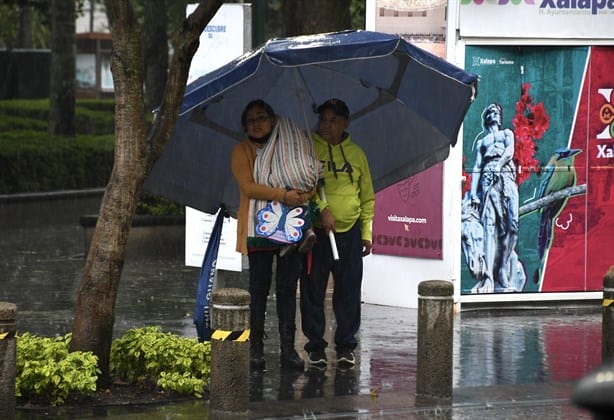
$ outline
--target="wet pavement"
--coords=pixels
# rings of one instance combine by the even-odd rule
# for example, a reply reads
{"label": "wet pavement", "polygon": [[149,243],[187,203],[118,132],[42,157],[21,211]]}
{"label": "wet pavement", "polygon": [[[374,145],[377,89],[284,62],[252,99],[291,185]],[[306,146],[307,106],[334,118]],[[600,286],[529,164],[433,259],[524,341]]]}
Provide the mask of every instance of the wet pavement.
{"label": "wet pavement", "polygon": [[[278,334],[276,330],[275,297],[271,295],[267,316],[268,338],[265,342],[267,371],[250,377],[250,418],[311,418],[315,419],[428,418],[478,419],[495,418],[591,418],[588,412],[572,405],[569,397],[576,382],[601,364],[601,308],[598,302],[541,307],[531,305],[512,310],[464,310],[456,315],[454,333],[453,403],[449,406],[422,405],[415,402],[417,310],[366,304],[362,306],[362,323],[355,369],[337,369],[333,351],[328,354],[329,364],[326,370],[309,369],[295,374],[280,371]],[[46,336],[70,332],[72,304],[83,266],[87,236],[79,221],[80,215],[96,213],[99,197],[20,203],[0,201],[0,248],[3,258],[0,264],[0,300],[16,303],[18,308],[18,329]],[[116,337],[132,327],[159,325],[165,330],[184,336],[197,336],[192,321],[198,269],[183,266],[183,226],[133,228],[116,307]],[[43,413],[18,409],[17,418],[91,418],[140,419],[209,418],[207,400],[152,406],[110,407],[84,411],[53,410]],[[327,340],[333,342],[334,322],[329,298]],[[304,358],[304,337],[298,332],[297,347]]]}
{"label": "wet pavement", "polygon": [[[600,365],[601,339],[601,322],[599,308],[592,305],[561,309],[462,312],[455,319],[454,339],[453,404],[448,406],[415,403],[415,395],[417,310],[364,304],[357,366],[349,370],[336,368],[334,351],[328,353],[329,365],[325,371],[312,368],[290,380],[279,371],[277,359],[279,355],[274,339],[266,345],[268,371],[263,374],[264,392],[256,399],[252,393],[251,418],[451,418],[457,419],[518,418],[591,418],[589,413],[573,405],[568,398],[576,381]],[[334,321],[330,320],[328,331],[330,339],[334,330]]]}

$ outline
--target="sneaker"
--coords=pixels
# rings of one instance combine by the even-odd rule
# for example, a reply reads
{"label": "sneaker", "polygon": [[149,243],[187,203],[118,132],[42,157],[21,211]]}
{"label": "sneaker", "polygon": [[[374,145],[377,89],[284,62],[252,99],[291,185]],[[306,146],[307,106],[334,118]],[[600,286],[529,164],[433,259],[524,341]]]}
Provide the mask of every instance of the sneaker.
{"label": "sneaker", "polygon": [[306,253],[310,251],[313,247],[316,241],[316,236],[315,232],[311,229],[309,229],[305,231],[305,235],[304,236],[301,240],[298,246],[298,252],[301,253]]}
{"label": "sneaker", "polygon": [[355,359],[353,351],[349,350],[339,350],[337,353],[337,363],[341,366],[347,366],[345,367],[354,366],[355,364]]}
{"label": "sneaker", "polygon": [[316,350],[309,352],[309,354],[308,359],[310,364],[315,366],[320,365],[326,365],[327,363],[327,358],[324,350]]}

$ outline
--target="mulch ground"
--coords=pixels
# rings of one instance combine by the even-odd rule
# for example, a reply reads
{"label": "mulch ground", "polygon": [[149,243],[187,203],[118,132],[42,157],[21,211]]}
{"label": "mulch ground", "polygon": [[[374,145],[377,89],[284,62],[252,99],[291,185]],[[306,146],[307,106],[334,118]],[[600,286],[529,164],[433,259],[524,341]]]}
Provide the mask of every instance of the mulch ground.
{"label": "mulch ground", "polygon": [[[69,409],[72,407],[78,407],[81,409],[88,407],[119,406],[131,405],[160,404],[172,402],[195,400],[196,397],[163,390],[151,383],[115,383],[106,389],[100,389],[88,396],[79,398],[68,398],[62,405],[55,408]],[[17,408],[27,410],[48,410],[53,408],[47,401],[31,401],[17,400]]]}

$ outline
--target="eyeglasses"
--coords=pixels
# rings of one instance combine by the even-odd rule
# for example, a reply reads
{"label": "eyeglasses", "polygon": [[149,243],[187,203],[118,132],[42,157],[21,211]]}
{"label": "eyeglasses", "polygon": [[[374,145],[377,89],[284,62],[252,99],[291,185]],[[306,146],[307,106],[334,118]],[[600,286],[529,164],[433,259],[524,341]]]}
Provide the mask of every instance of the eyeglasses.
{"label": "eyeglasses", "polygon": [[246,125],[248,126],[253,125],[257,123],[263,123],[269,120],[269,116],[264,115],[260,115],[255,118],[252,118],[246,119]]}

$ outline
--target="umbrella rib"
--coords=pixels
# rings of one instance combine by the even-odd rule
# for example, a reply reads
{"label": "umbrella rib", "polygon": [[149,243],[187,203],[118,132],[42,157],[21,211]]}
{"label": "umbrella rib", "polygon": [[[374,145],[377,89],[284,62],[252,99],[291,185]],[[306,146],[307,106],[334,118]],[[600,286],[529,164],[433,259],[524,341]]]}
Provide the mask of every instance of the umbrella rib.
{"label": "umbrella rib", "polygon": [[[297,81],[297,87],[300,86],[300,82],[302,82],[302,86],[307,90],[309,97],[311,101],[311,105],[314,111],[316,107],[315,99],[308,85],[305,80],[304,76],[299,67],[295,67],[295,71],[294,74]],[[302,89],[298,89],[297,94],[299,97],[299,103],[301,107],[304,119],[305,127],[306,130],[309,131],[309,121],[305,107],[305,99]]]}
{"label": "umbrella rib", "polygon": [[205,114],[206,108],[202,108],[197,112],[192,112],[189,119],[192,122],[199,124],[229,137],[239,142],[243,140],[243,134],[229,129],[208,119]]}

